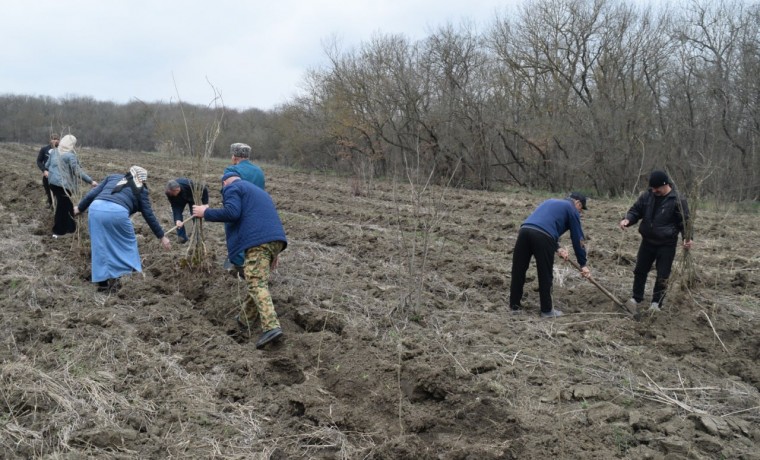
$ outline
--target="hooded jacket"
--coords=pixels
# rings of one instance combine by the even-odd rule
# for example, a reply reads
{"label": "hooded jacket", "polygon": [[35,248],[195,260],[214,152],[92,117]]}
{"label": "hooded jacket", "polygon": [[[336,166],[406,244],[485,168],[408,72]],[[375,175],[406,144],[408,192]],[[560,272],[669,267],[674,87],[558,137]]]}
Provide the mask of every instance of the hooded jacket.
{"label": "hooded jacket", "polygon": [[223,208],[206,209],[204,217],[209,222],[226,222],[225,231],[229,259],[233,260],[236,255],[252,247],[260,246],[266,243],[280,241],[288,245],[284,229],[271,197],[263,189],[243,180],[236,180],[223,188]]}

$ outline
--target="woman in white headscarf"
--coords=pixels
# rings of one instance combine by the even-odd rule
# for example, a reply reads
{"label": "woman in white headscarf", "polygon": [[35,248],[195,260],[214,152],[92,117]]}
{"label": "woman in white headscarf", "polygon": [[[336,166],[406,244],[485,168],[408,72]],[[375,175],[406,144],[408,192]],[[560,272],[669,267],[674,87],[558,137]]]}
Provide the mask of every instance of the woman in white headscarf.
{"label": "woman in white headscarf", "polygon": [[166,236],[152,209],[148,188],[146,184],[148,173],[143,167],[132,166],[126,175],[116,174],[107,176],[98,187],[89,192],[74,209],[75,215],[89,209],[88,222],[91,242],[92,282],[97,283],[99,291],[115,291],[120,285],[119,278],[126,274],[142,271],[136,236],[130,216],[139,211],[157,238],[161,240],[163,247],[168,250],[172,245]]}
{"label": "woman in white headscarf", "polygon": [[78,196],[79,188],[79,179],[94,187],[98,185],[80,166],[74,149],[77,141],[75,136],[68,134],[61,139],[57,148],[51,150],[45,165],[45,174],[48,179],[50,189],[55,199],[55,207],[54,224],[52,232],[54,238],[76,231],[76,222],[73,218],[73,204],[70,196]]}

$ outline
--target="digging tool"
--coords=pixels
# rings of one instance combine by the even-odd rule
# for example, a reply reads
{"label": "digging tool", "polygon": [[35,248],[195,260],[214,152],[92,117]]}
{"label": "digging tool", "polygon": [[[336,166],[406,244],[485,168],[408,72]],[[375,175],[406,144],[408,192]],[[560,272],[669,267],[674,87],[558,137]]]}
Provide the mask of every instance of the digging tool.
{"label": "digging tool", "polygon": [[[636,312],[631,312],[623,302],[622,302],[608,290],[601,285],[592,277],[588,277],[587,279],[599,289],[603,293],[608,297],[618,306],[624,310],[631,315],[636,315]],[[579,271],[581,271],[581,268],[578,263],[568,258],[566,261]]]}
{"label": "digging tool", "polygon": [[[179,227],[180,226],[175,226],[165,232],[165,234],[168,234],[178,229]],[[182,222],[183,225],[190,221],[192,218],[193,220],[193,216],[190,216]]]}

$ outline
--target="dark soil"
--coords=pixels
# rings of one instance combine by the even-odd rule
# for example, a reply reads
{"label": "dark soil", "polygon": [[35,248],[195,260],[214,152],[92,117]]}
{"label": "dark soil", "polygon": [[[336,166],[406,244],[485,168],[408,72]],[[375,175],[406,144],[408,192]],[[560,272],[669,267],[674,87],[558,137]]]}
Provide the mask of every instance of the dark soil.
{"label": "dark soil", "polygon": [[[112,294],[99,293],[89,280],[90,262],[86,217],[80,219],[80,234],[52,240],[52,213],[46,209],[35,159],[39,146],[0,144],[2,239],[0,243],[0,326],[2,330],[0,381],[0,448],[3,458],[297,458],[458,459],[760,458],[760,335],[760,254],[756,246],[760,216],[692,203],[696,210],[695,285],[685,289],[683,265],[677,265],[664,311],[635,320],[562,260],[557,260],[554,299],[567,316],[554,320],[540,320],[534,270],[529,271],[525,315],[513,316],[506,311],[512,248],[520,222],[548,195],[522,191],[488,192],[434,188],[418,196],[410,184],[362,183],[328,175],[264,165],[268,190],[277,204],[290,241],[271,280],[273,299],[285,332],[284,340],[260,351],[253,346],[260,332],[239,333],[235,321],[246,285],[221,267],[225,256],[223,225],[205,223],[208,268],[186,267],[186,245],[163,250],[140,215],[133,215],[145,271],[122,279],[123,288]],[[616,226],[635,197],[622,200],[591,200],[584,221],[593,278],[624,301],[628,298],[639,237],[634,229],[623,233]],[[148,169],[154,207],[165,229],[172,227],[169,205],[162,192],[165,181],[189,174],[186,160],[151,154],[81,149],[80,162],[96,180],[138,164]],[[211,185],[211,206],[220,205],[219,176],[226,162],[214,159],[204,177]]]}

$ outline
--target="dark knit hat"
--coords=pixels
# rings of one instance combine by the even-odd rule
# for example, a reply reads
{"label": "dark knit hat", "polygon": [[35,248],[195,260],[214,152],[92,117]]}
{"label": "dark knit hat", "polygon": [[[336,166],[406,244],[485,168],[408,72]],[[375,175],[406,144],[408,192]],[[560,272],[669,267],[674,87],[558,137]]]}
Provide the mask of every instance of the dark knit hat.
{"label": "dark knit hat", "polygon": [[653,188],[659,187],[670,183],[669,179],[666,173],[662,171],[656,170],[650,173],[649,180],[649,186]]}
{"label": "dark knit hat", "polygon": [[579,192],[572,192],[569,196],[569,198],[577,200],[581,202],[582,208],[583,210],[587,210],[587,197]]}

